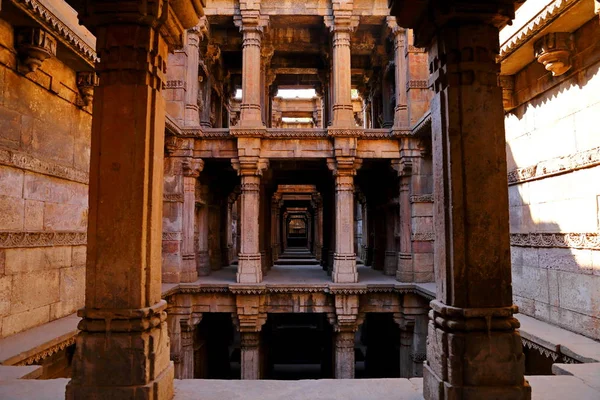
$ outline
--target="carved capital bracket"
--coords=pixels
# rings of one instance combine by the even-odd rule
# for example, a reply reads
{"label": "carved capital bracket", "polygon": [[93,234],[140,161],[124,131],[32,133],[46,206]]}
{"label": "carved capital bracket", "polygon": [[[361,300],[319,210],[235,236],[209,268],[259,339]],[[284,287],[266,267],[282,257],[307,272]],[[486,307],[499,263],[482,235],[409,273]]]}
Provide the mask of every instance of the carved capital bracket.
{"label": "carved capital bracket", "polygon": [[403,157],[399,159],[391,159],[391,167],[397,172],[399,177],[408,176],[412,175],[413,165],[413,161],[412,157]]}
{"label": "carved capital bracket", "polygon": [[[244,289],[243,287],[239,287],[237,291],[236,302],[236,306],[237,312],[232,316],[234,323],[240,332],[260,332],[267,319],[266,304],[266,297],[263,295],[250,294],[250,295],[241,294],[241,292],[248,293],[250,292]],[[256,288],[252,287],[248,287],[251,293]]]}
{"label": "carved capital bracket", "polygon": [[265,158],[261,158],[256,156],[240,156],[237,158],[232,158],[231,161],[233,169],[237,172],[239,176],[262,176],[263,172],[269,167],[269,160]]}
{"label": "carved capital bracket", "polygon": [[56,56],[57,46],[57,41],[50,33],[40,28],[23,28],[17,31],[15,47],[19,56],[20,60],[18,68],[21,73],[26,74],[36,71],[46,59]]}
{"label": "carved capital bracket", "polygon": [[386,16],[386,26],[390,35],[391,36],[396,39],[404,41],[403,40],[404,34],[407,30],[404,28],[399,26],[397,22],[396,17],[392,16],[388,16],[387,18]]}
{"label": "carved capital bracket", "polygon": [[335,294],[335,313],[327,313],[328,319],[336,332],[356,332],[361,324],[364,322],[364,313],[359,313],[359,295],[353,294],[348,295],[346,294]]}
{"label": "carved capital bracket", "polygon": [[559,76],[564,74],[572,67],[571,58],[574,52],[574,41],[571,33],[565,32],[556,32],[545,35],[534,43],[534,52],[537,61],[544,65],[545,69],[551,72],[553,76]]}
{"label": "carved capital bracket", "polygon": [[327,166],[332,172],[335,177],[344,176],[352,176],[356,175],[357,171],[362,165],[362,160],[358,158],[349,156],[342,156],[334,158],[327,158]]}
{"label": "carved capital bracket", "polygon": [[182,172],[184,176],[189,177],[198,178],[200,174],[204,168],[204,160],[197,158],[188,157],[183,159],[182,164]]}
{"label": "carved capital bracket", "polygon": [[77,86],[80,92],[83,102],[84,106],[91,106],[93,99],[94,88],[99,85],[99,79],[97,74],[93,71],[81,71],[77,73]]}

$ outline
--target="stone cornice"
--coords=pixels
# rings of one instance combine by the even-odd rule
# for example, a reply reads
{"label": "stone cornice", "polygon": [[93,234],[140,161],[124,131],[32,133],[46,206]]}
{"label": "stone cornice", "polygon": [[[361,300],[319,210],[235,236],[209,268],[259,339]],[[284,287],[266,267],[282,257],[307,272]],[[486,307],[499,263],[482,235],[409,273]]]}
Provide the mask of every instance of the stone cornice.
{"label": "stone cornice", "polygon": [[555,20],[557,16],[581,0],[555,0],[548,5],[518,31],[509,38],[506,42],[501,44],[500,53],[498,59],[499,61],[503,61],[516,51],[519,47],[532,38]]}
{"label": "stone cornice", "polygon": [[328,137],[327,131],[323,129],[268,129],[264,137],[264,138],[269,139],[269,138],[274,139],[301,139],[324,138]]}
{"label": "stone cornice", "polygon": [[4,165],[18,168],[34,172],[85,184],[89,184],[89,173],[66,166],[61,165],[51,162],[38,159],[28,154],[16,151],[0,149],[0,165]]}
{"label": "stone cornice", "polygon": [[[527,338],[523,337],[523,331],[521,331],[521,339],[524,346],[529,349],[536,350],[543,356],[548,358],[552,358],[553,362],[556,362],[570,364],[576,364],[581,363],[581,360],[577,360],[560,352],[560,347],[558,346],[553,349],[550,349]],[[589,360],[583,362],[590,362]]]}
{"label": "stone cornice", "polygon": [[87,63],[92,67],[97,59],[96,50],[83,39],[49,10],[39,0],[11,0],[14,4],[46,29],[52,32],[64,44],[77,54]]}
{"label": "stone cornice", "polygon": [[412,129],[412,135],[422,137],[431,137],[431,124],[432,120],[430,111],[428,112],[417,122],[416,122]]}
{"label": "stone cornice", "polygon": [[360,138],[371,139],[388,139],[392,137],[391,134],[390,129],[384,128],[382,129],[365,129],[362,137]]}
{"label": "stone cornice", "polygon": [[364,133],[364,129],[362,128],[341,128],[329,127],[327,130],[327,134],[332,137],[362,137]]}
{"label": "stone cornice", "polygon": [[16,363],[11,365],[22,366],[36,364],[48,357],[56,353],[65,349],[70,346],[75,344],[76,340],[76,332],[73,335],[47,348]]}
{"label": "stone cornice", "polygon": [[593,167],[600,165],[600,146],[589,150],[560,157],[540,162],[535,165],[518,169],[508,172],[508,186],[530,181],[545,178],[556,175],[575,171],[580,169]]}
{"label": "stone cornice", "polygon": [[87,242],[87,232],[81,232],[66,231],[60,232],[39,232],[28,231],[24,232],[0,232],[0,248],[12,248],[35,247],[64,246],[70,246],[85,245]]}
{"label": "stone cornice", "polygon": [[524,247],[549,247],[568,248],[585,249],[600,250],[600,234],[596,233],[511,233],[510,238],[510,242],[511,246]]}

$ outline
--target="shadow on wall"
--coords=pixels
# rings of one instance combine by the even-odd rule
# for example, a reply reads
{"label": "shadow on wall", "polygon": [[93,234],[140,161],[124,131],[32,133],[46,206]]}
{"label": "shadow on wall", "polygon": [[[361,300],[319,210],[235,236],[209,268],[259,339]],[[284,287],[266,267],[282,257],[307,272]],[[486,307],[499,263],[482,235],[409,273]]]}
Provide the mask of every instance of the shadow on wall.
{"label": "shadow on wall", "polygon": [[[597,116],[600,112],[600,62],[591,67],[572,73],[569,77],[508,114],[506,118],[507,160],[509,175],[509,194],[513,296],[522,313],[598,340],[600,336],[600,253],[597,241],[600,199],[600,166],[590,167],[600,153],[600,136],[597,131]],[[542,73],[536,84],[544,89],[551,84],[552,76]],[[533,64],[526,68],[544,68]],[[534,75],[525,70],[525,76]]]}

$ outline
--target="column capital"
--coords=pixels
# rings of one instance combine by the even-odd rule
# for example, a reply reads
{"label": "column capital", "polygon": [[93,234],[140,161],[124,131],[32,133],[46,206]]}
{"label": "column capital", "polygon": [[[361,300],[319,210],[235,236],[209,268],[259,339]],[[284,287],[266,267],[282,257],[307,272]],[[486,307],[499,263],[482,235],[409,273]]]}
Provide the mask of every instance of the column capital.
{"label": "column capital", "polygon": [[351,33],[355,31],[358,26],[360,21],[360,17],[349,13],[335,13],[331,16],[325,16],[324,19],[325,26],[333,33],[339,33],[344,32]]}
{"label": "column capital", "polygon": [[239,157],[231,159],[232,166],[239,176],[262,176],[262,174],[269,166],[269,160],[265,158],[262,158],[254,156],[239,156]]}
{"label": "column capital", "polygon": [[204,160],[197,158],[187,157],[182,160],[182,172],[185,177],[189,177],[198,178],[200,174],[204,168]]}
{"label": "column capital", "polygon": [[239,28],[242,33],[252,32],[256,32],[262,35],[265,29],[269,24],[269,16],[260,14],[260,10],[243,10],[238,14],[234,15],[234,25]]}
{"label": "column capital", "polygon": [[406,31],[406,29],[398,25],[396,18],[396,17],[392,16],[388,16],[387,18],[386,16],[386,25],[388,29],[390,34],[395,38],[399,36],[402,36]]}
{"label": "column capital", "polygon": [[397,172],[399,177],[408,176],[412,175],[413,163],[413,157],[405,157],[398,159],[392,159],[391,164],[392,168]]}
{"label": "column capital", "polygon": [[335,158],[327,158],[327,164],[328,168],[332,171],[333,175],[337,177],[342,176],[352,176],[356,175],[357,170],[362,166],[362,160],[358,158],[354,157],[337,157]]}

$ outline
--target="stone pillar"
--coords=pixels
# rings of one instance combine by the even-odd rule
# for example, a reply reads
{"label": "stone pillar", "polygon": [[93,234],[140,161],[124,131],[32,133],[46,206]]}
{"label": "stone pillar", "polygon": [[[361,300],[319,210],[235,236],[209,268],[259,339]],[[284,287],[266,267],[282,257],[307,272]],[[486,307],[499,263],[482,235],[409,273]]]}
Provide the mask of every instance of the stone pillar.
{"label": "stone pillar", "polygon": [[184,124],[187,126],[198,126],[200,123],[200,119],[198,102],[199,86],[198,76],[199,64],[199,44],[202,39],[204,34],[207,30],[206,26],[207,22],[206,17],[202,17],[200,23],[187,31],[187,59],[186,82],[185,109],[185,120]]}
{"label": "stone pillar", "polygon": [[333,281],[337,283],[354,283],[358,282],[358,276],[356,264],[356,255],[354,252],[354,236],[353,232],[354,222],[354,176],[358,168],[360,168],[361,162],[353,157],[339,157],[335,159],[328,159],[328,166],[333,172],[335,179],[335,250],[333,258],[333,268],[332,273]]}
{"label": "stone pillar", "polygon": [[411,357],[413,339],[413,335],[412,326],[408,325],[401,327],[400,332],[400,355],[399,359],[400,363],[400,378],[413,378],[413,365]]}
{"label": "stone pillar", "polygon": [[407,71],[405,53],[405,29],[399,27],[394,16],[387,16],[387,25],[394,39],[394,58],[395,88],[396,102],[394,118],[394,128],[406,128],[410,127],[408,117],[407,94],[406,90],[407,84]]}
{"label": "stone pillar", "polygon": [[353,110],[351,95],[351,59],[350,38],[351,34],[358,25],[359,20],[357,16],[352,16],[353,1],[333,0],[334,8],[334,16],[325,16],[325,24],[333,34],[332,62],[333,102],[333,107],[332,126],[339,127],[351,128],[356,126]]}
{"label": "stone pillar", "polygon": [[355,353],[354,349],[355,341],[355,335],[362,321],[364,315],[358,315],[359,299],[358,295],[346,295],[336,294],[335,301],[336,314],[328,316],[334,328],[334,375],[335,379],[354,379],[355,375]]}
{"label": "stone pillar", "polygon": [[280,218],[280,211],[281,207],[280,203],[281,199],[281,194],[277,193],[273,195],[271,203],[271,230],[272,264],[275,264],[279,257],[280,253],[280,238],[279,234]]}
{"label": "stone pillar", "polygon": [[260,343],[260,332],[240,332],[241,344],[241,380],[254,380],[261,379],[261,366]]}
{"label": "stone pillar", "polygon": [[412,254],[412,216],[410,198],[410,188],[412,165],[412,160],[409,158],[403,158],[400,160],[392,160],[392,166],[398,173],[400,180],[399,204],[400,222],[399,231],[400,235],[396,279],[401,282],[414,282],[414,276]]}
{"label": "stone pillar", "polygon": [[241,232],[240,252],[238,256],[238,260],[237,283],[258,283],[262,281],[262,271],[261,256],[259,246],[259,225],[260,203],[260,178],[268,163],[266,160],[260,160],[256,157],[241,156],[237,159],[232,159],[232,165],[238,172],[241,177],[241,214],[240,218],[241,224],[239,228]]}
{"label": "stone pillar", "polygon": [[[202,105],[200,115],[200,126],[203,128],[212,128],[211,116],[212,110],[212,76],[210,75],[203,79],[205,80],[202,83],[202,89],[201,93]],[[210,44],[208,47],[210,51]]]}
{"label": "stone pillar", "polygon": [[322,257],[323,241],[323,204],[321,196],[319,193],[312,193],[312,200],[314,212],[314,247],[315,257],[317,261],[321,261]]}
{"label": "stone pillar", "polygon": [[489,398],[530,399],[530,388],[524,377],[524,359],[521,340],[518,331],[519,323],[512,315],[518,311],[512,304],[512,297],[504,118],[501,89],[498,85],[499,64],[495,62],[499,49],[498,29],[489,22],[508,22],[510,12],[502,2],[486,2],[478,12],[469,12],[466,3],[457,17],[443,16],[453,24],[437,24],[436,34],[429,47],[431,78],[435,94],[431,104],[433,147],[434,179],[435,261],[437,289],[436,300],[431,302],[427,356],[427,363],[424,367],[424,399]]}
{"label": "stone pillar", "polygon": [[398,253],[396,247],[396,236],[395,234],[397,230],[396,223],[398,218],[396,214],[398,211],[397,203],[394,199],[384,207],[383,214],[385,217],[385,239],[386,243],[385,254],[384,267],[383,271],[385,275],[393,276],[396,275],[398,258]]}
{"label": "stone pillar", "polygon": [[234,16],[234,22],[240,29],[243,35],[242,84],[242,101],[240,107],[241,116],[238,126],[249,127],[265,127],[262,120],[261,101],[263,91],[261,83],[261,44],[264,28],[268,21],[268,17],[260,16],[260,2],[249,2],[241,5],[240,15]]}
{"label": "stone pillar", "polygon": [[195,313],[191,314],[191,308],[189,302],[181,298],[176,298],[172,304],[169,304],[167,321],[171,347],[170,352],[170,357],[174,364],[174,373],[176,379],[190,379],[194,378],[194,342],[196,329],[202,318],[202,314]]}
{"label": "stone pillar", "polygon": [[195,236],[196,206],[196,186],[200,172],[203,170],[204,162],[200,159],[189,158],[184,160],[183,165],[183,183],[184,189],[182,226],[183,224],[182,237],[182,268],[180,282],[193,282],[198,278],[195,252],[196,250],[194,242]]}
{"label": "stone pillar", "polygon": [[414,326],[412,346],[410,354],[413,369],[412,374],[413,377],[423,377],[423,366],[426,359],[428,319],[427,309],[426,308],[422,314],[415,315],[415,321]]}
{"label": "stone pillar", "polygon": [[201,11],[194,8],[199,2],[164,3],[162,7],[143,7],[144,1],[94,1],[94,7],[80,10],[79,17],[96,34],[98,55],[97,72],[103,76],[94,94],[94,117],[92,125],[91,159],[85,308],[77,312],[81,318],[73,363],[72,378],[65,389],[68,400],[97,398],[165,400],[173,398],[173,365],[169,359],[169,341],[166,319],[166,301],[161,299],[161,253],[165,101],[161,91],[165,84],[166,62],[169,50],[182,45],[178,41],[186,29],[196,25]]}
{"label": "stone pillar", "polygon": [[198,276],[205,276],[210,274],[209,243],[208,237],[209,235],[209,210],[208,187],[205,185],[200,185],[199,190],[200,197],[198,202],[197,211],[198,236],[197,249],[197,254],[196,265]]}

